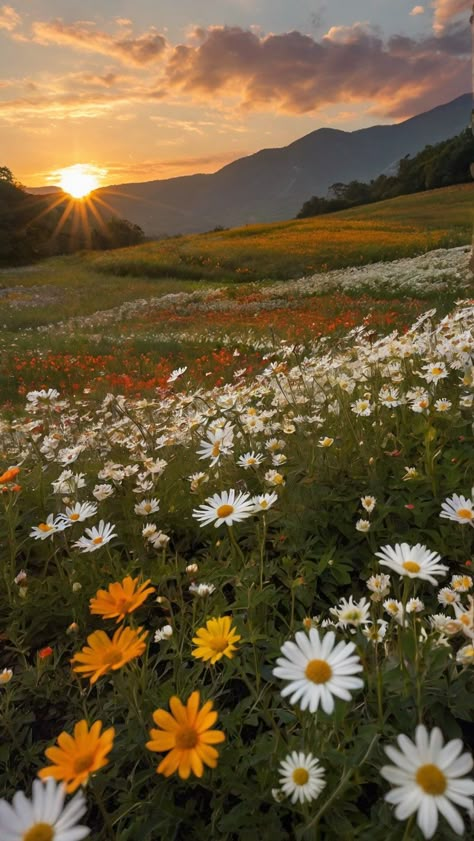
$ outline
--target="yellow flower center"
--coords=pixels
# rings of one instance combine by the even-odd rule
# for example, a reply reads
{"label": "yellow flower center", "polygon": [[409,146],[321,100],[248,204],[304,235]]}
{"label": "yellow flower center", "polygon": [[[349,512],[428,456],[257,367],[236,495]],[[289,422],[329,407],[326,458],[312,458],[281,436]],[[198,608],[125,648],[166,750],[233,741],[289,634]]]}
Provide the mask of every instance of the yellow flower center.
{"label": "yellow flower center", "polygon": [[263,509],[266,509],[268,506],[268,502],[266,500],[262,500],[260,503],[260,507]]}
{"label": "yellow flower center", "polygon": [[427,764],[420,766],[416,774],[416,782],[423,790],[427,794],[434,796],[442,795],[446,789],[447,783],[445,775],[442,772],[435,764]]}
{"label": "yellow flower center", "polygon": [[104,665],[112,666],[118,664],[122,659],[122,652],[117,648],[110,648],[103,656],[102,661]]}
{"label": "yellow flower center", "polygon": [[99,537],[95,537],[92,541],[92,543],[96,545],[100,545],[103,541],[103,537],[101,536],[97,536]]}
{"label": "yellow flower center", "polygon": [[456,512],[459,517],[460,517],[464,519],[471,520],[474,518],[474,513],[472,510],[468,509],[460,509]]}
{"label": "yellow flower center", "polygon": [[329,664],[325,660],[317,659],[313,659],[308,662],[305,671],[306,678],[316,684],[322,684],[327,682],[332,677],[332,670]]}
{"label": "yellow flower center", "polygon": [[283,482],[283,477],[281,474],[277,473],[273,478],[273,483],[276,484],[282,484]]}
{"label": "yellow flower center", "polygon": [[69,518],[70,520],[75,521],[79,520],[80,516],[80,514],[76,513],[72,513]]}
{"label": "yellow flower center", "polygon": [[39,530],[46,533],[46,532],[53,530],[53,526],[51,524],[41,523],[40,523],[38,527]]}
{"label": "yellow flower center", "polygon": [[199,739],[198,735],[195,729],[190,727],[184,727],[176,733],[176,748],[179,750],[190,750],[196,747],[198,743]]}
{"label": "yellow flower center", "polygon": [[220,442],[218,441],[214,443],[211,453],[212,452],[212,457],[217,457],[220,453]]}
{"label": "yellow flower center", "polygon": [[210,649],[217,652],[223,652],[227,647],[229,643],[227,637],[223,636],[215,636],[209,639],[208,645]]}
{"label": "yellow flower center", "polygon": [[75,759],[73,767],[76,774],[81,774],[91,769],[93,765],[95,759],[95,755],[93,751],[89,751]]}
{"label": "yellow flower center", "polygon": [[418,563],[411,560],[406,560],[408,561],[403,562],[402,567],[409,572],[414,573],[415,573],[419,572],[421,568],[419,564]]}
{"label": "yellow flower center", "polygon": [[256,459],[252,457],[251,457],[247,459],[247,464],[251,465],[256,463]]}
{"label": "yellow flower center", "polygon": [[225,518],[231,515],[234,511],[234,507],[232,505],[226,504],[222,504],[224,505],[219,506],[216,512],[219,519],[220,518]]}
{"label": "yellow flower center", "polygon": [[442,373],[443,373],[443,369],[439,367],[434,367],[431,369],[431,373],[434,375],[438,375]]}
{"label": "yellow flower center", "polygon": [[145,503],[143,507],[146,512],[148,513],[151,511],[152,507],[153,506],[149,503]]}
{"label": "yellow flower center", "polygon": [[297,768],[293,771],[292,778],[294,783],[301,786],[306,784],[309,779],[309,775],[308,771],[304,768]]}
{"label": "yellow flower center", "polygon": [[30,827],[22,837],[22,841],[53,841],[54,835],[54,830],[51,825],[52,824],[40,822]]}

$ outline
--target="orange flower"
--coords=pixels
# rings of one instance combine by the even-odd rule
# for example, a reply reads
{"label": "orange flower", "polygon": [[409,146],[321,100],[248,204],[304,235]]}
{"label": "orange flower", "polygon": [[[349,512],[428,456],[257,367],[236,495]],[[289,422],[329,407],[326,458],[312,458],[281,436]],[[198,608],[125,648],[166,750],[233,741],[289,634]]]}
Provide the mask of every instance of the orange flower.
{"label": "orange flower", "polygon": [[149,594],[155,592],[155,587],[146,587],[150,583],[150,579],[147,580],[137,588],[138,578],[132,579],[129,575],[120,582],[112,583],[107,590],[99,590],[94,598],[90,599],[90,612],[93,614],[98,614],[108,619],[116,618],[116,622],[123,620],[127,614],[131,613],[144,603]]}
{"label": "orange flower", "polygon": [[153,719],[160,729],[150,729],[150,741],[145,744],[150,751],[169,752],[157,767],[157,772],[167,777],[177,771],[181,779],[187,779],[191,772],[199,778],[203,775],[204,765],[214,768],[217,764],[218,752],[212,745],[225,741],[225,735],[222,731],[210,729],[217,719],[217,711],[212,711],[213,701],[207,701],[199,711],[200,695],[199,691],[193,691],[185,707],[177,696],[173,696],[170,701],[171,714],[160,708],[153,713]]}
{"label": "orange flower", "polygon": [[68,793],[74,792],[80,785],[86,785],[91,774],[108,764],[107,754],[112,750],[115,733],[114,727],[110,728],[101,734],[102,724],[100,720],[95,722],[89,730],[86,720],[82,720],[74,726],[74,737],[64,731],[60,734],[57,740],[57,746],[52,746],[45,751],[45,755],[53,764],[40,770],[37,775],[43,779],[51,777],[58,781],[64,781]]}
{"label": "orange flower", "polygon": [[0,485],[5,484],[12,481],[20,472],[20,468],[16,467],[13,467],[6,470],[0,477]]}
{"label": "orange flower", "polygon": [[73,670],[85,677],[89,677],[92,685],[98,680],[98,678],[112,670],[117,670],[128,662],[142,654],[146,647],[145,639],[148,634],[142,627],[135,630],[130,628],[120,627],[114,634],[111,640],[103,630],[96,631],[87,637],[88,645],[75,655],[71,662],[80,664],[73,666]]}

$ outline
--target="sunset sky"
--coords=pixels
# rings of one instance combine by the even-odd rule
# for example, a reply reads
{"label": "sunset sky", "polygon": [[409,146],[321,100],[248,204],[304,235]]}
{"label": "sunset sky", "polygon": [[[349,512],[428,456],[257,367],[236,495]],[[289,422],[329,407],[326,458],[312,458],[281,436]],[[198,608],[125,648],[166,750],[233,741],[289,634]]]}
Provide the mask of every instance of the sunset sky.
{"label": "sunset sky", "polygon": [[471,61],[470,0],[430,0],[417,6],[410,0],[175,0],[170,2],[146,0],[19,0],[0,7],[0,165],[7,165],[21,183],[32,186],[58,182],[56,170],[81,162],[97,166],[103,185],[215,171],[228,162],[265,147],[282,146],[324,125],[351,130],[379,123],[396,122],[450,100],[470,90]]}

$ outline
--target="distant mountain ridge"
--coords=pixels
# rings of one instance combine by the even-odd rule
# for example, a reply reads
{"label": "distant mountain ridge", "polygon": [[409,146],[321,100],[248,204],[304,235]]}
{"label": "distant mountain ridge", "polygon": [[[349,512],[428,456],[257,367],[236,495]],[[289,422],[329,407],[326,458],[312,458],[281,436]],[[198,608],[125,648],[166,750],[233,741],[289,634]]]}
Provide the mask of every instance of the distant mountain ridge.
{"label": "distant mountain ridge", "polygon": [[455,136],[469,124],[471,118],[472,94],[465,94],[453,100],[398,124],[374,126],[351,132],[328,128],[318,129],[284,147],[264,149],[228,164],[213,174],[199,174],[141,183],[129,183],[97,189],[94,194],[104,200],[115,214],[140,225],[148,236],[206,231],[218,225],[229,227],[250,223],[276,221],[294,217],[304,202],[313,195],[325,195],[330,185],[336,182],[367,181],[394,167],[402,157],[415,154],[427,145]]}

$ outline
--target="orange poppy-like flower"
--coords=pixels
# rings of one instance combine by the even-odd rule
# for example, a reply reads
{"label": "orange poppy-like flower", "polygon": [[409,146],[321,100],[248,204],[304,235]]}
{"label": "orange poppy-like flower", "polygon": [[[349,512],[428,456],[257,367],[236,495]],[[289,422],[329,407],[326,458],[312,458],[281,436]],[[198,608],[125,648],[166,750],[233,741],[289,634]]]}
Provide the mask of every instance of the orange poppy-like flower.
{"label": "orange poppy-like flower", "polygon": [[236,629],[231,627],[232,620],[230,616],[226,616],[218,618],[211,618],[206,623],[206,627],[201,628],[196,632],[196,636],[192,640],[197,646],[192,653],[195,658],[205,661],[209,661],[213,664],[220,660],[224,655],[231,660],[237,648],[236,643],[241,639],[240,635],[236,634]]}
{"label": "orange poppy-like flower", "polygon": [[86,721],[82,720],[75,724],[73,736],[64,731],[57,737],[57,746],[52,746],[45,751],[45,755],[53,764],[40,770],[37,775],[43,779],[51,777],[58,781],[64,781],[68,793],[74,792],[80,785],[86,785],[90,775],[110,762],[106,755],[112,750],[115,733],[113,726],[101,734],[102,724],[100,720],[93,723],[90,730]]}
{"label": "orange poppy-like flower", "polygon": [[101,676],[112,670],[117,670],[128,662],[142,654],[146,647],[145,639],[148,634],[142,627],[135,629],[120,627],[114,634],[112,639],[102,630],[96,631],[87,637],[88,645],[83,647],[81,651],[74,655],[72,662],[74,671],[90,678],[90,683],[94,684]]}
{"label": "orange poppy-like flower", "polygon": [[159,708],[153,714],[154,721],[159,729],[150,729],[150,741],[145,744],[150,751],[169,752],[157,767],[157,772],[169,777],[177,770],[181,779],[187,779],[191,772],[199,778],[203,775],[204,765],[214,768],[217,764],[218,752],[212,745],[223,742],[226,736],[222,731],[210,729],[217,721],[217,712],[212,710],[213,702],[208,700],[200,710],[200,691],[193,691],[185,707],[177,696],[173,696],[169,703],[172,714]]}
{"label": "orange poppy-like flower", "polygon": [[6,470],[0,477],[0,485],[12,482],[15,477],[19,474],[21,468],[13,467]]}
{"label": "orange poppy-like flower", "polygon": [[90,599],[90,612],[93,614],[98,614],[107,619],[116,618],[116,622],[123,620],[127,614],[134,612],[137,608],[143,604],[149,594],[155,592],[155,587],[146,587],[150,583],[150,579],[146,580],[144,583],[137,587],[139,578],[132,579],[131,576],[127,576],[120,582],[110,584],[108,590],[99,590],[94,598]]}

